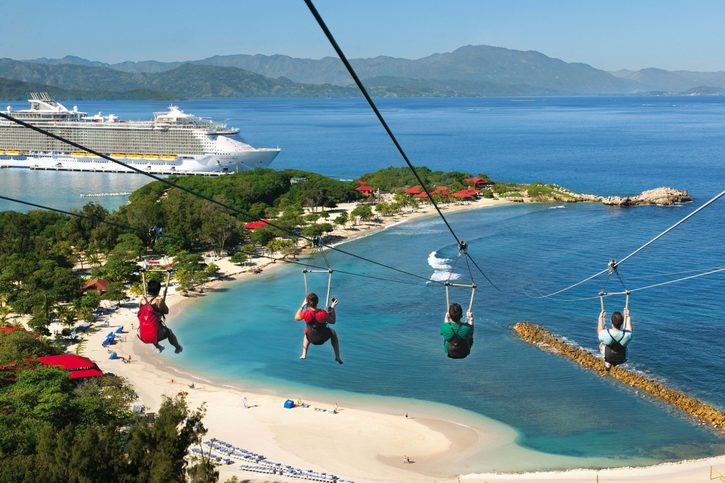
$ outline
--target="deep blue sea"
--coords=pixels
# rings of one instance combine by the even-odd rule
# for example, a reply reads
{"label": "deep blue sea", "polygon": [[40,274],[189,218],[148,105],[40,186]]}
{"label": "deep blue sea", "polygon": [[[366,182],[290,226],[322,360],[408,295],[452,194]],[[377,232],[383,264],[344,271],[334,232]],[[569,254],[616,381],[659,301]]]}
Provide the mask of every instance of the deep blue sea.
{"label": "deep blue sea", "polygon": [[[690,190],[696,201],[677,207],[611,208],[595,204],[566,205],[526,204],[447,215],[450,222],[499,291],[478,277],[476,339],[472,355],[462,362],[446,359],[437,329],[445,309],[443,289],[336,253],[329,256],[335,268],[402,280],[413,285],[381,282],[341,275],[335,276],[333,294],[340,299],[337,324],[345,365],[336,366],[329,347],[312,347],[308,361],[298,361],[302,327],[291,319],[304,294],[300,267],[287,267],[249,282],[230,285],[188,307],[179,319],[171,321],[186,349],[180,356],[162,356],[184,367],[230,383],[276,386],[280,391],[313,393],[321,388],[334,397],[390,396],[442,403],[498,420],[518,430],[518,444],[549,454],[605,459],[615,465],[723,454],[725,439],[659,403],[518,340],[510,326],[522,320],[535,322],[594,351],[599,302],[594,298],[605,282],[601,277],[552,299],[534,299],[529,296],[551,292],[605,268],[609,259],[622,257],[723,189],[725,182],[725,98],[689,97],[454,99],[381,99],[379,106],[415,165],[484,173],[498,180],[554,182],[584,193],[631,194],[662,185]],[[184,110],[237,126],[250,144],[283,148],[273,167],[293,167],[351,179],[378,168],[404,164],[362,100],[223,100],[180,101]],[[636,335],[629,354],[632,366],[725,410],[725,356],[721,347],[725,325],[725,274],[721,274],[632,294],[630,305]],[[689,275],[686,271],[725,266],[725,203],[722,199],[625,264],[619,270],[630,289]],[[430,278],[451,264],[456,252],[453,239],[437,217],[402,225],[345,245],[345,249]],[[140,177],[2,170],[0,192],[66,208],[84,203],[76,192],[103,191],[108,183],[140,186]],[[79,102],[79,109],[141,119],[168,106],[159,102]],[[622,298],[608,298],[608,312],[621,308]],[[468,274],[459,263],[455,271],[464,281]],[[619,281],[612,279],[608,289],[619,289]]]}

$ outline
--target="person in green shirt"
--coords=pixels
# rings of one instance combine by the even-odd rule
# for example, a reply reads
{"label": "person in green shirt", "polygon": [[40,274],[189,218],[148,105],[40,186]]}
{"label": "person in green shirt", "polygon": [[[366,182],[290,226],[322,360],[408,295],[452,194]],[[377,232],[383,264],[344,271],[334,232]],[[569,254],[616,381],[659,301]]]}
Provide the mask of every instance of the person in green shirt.
{"label": "person in green shirt", "polygon": [[467,313],[467,322],[461,322],[463,313],[461,305],[457,303],[452,303],[444,317],[444,321],[441,325],[440,332],[444,339],[444,349],[449,358],[462,359],[469,355],[473,342],[474,325],[473,316],[470,310]]}

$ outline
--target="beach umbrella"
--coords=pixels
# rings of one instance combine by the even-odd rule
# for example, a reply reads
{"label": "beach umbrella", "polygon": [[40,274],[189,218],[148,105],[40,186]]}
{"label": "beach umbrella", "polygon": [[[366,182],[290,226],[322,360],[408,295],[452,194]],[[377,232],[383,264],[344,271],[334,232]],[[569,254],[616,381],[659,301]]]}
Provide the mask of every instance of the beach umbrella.
{"label": "beach umbrella", "polygon": [[427,198],[429,196],[424,192],[415,195],[415,197],[423,199],[423,198]]}
{"label": "beach umbrella", "polygon": [[269,221],[265,220],[258,220],[260,221],[255,221],[246,223],[243,227],[248,230],[253,230],[267,225]]}
{"label": "beach umbrella", "polygon": [[421,193],[422,187],[419,185],[415,185],[417,186],[414,186],[405,190],[406,195],[407,194],[416,195],[420,193]]}
{"label": "beach umbrella", "polygon": [[370,186],[368,186],[362,185],[364,186],[359,186],[354,190],[361,192],[370,192],[374,191],[374,188]]}
{"label": "beach umbrella", "polygon": [[356,182],[360,185],[364,186],[367,185],[367,182],[361,179],[358,179]]}

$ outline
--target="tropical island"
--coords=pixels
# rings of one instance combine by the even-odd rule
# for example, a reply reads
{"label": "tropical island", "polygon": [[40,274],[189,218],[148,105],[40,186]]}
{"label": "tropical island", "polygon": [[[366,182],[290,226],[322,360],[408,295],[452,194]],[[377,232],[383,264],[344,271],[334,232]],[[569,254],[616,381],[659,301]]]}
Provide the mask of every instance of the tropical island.
{"label": "tropical island", "polygon": [[[234,482],[241,475],[281,472],[279,464],[270,464],[260,453],[289,455],[278,450],[266,421],[276,418],[278,396],[223,389],[159,366],[135,337],[133,326],[139,296],[142,292],[140,271],[153,266],[172,266],[173,285],[169,299],[172,317],[185,304],[227,280],[247,278],[309,252],[316,238],[330,245],[434,212],[420,183],[407,168],[388,168],[345,182],[305,171],[261,169],[214,178],[194,177],[171,178],[174,183],[247,214],[241,217],[186,192],[155,181],[132,193],[127,204],[113,213],[92,202],[71,216],[43,211],[0,212],[0,412],[0,451],[3,456],[0,481],[52,481],[97,480],[120,481],[216,481],[221,477]],[[427,423],[348,407],[341,416],[349,428],[366,428],[375,447],[347,457],[370,459],[369,474],[396,479],[421,479],[421,475],[409,470],[410,462],[375,461],[379,450],[394,452],[402,434],[413,454],[446,455],[462,429],[450,422]],[[424,183],[440,208],[449,212],[519,202],[574,202],[598,200],[555,185],[540,183],[526,184],[495,182],[483,173],[444,172],[418,168]],[[208,440],[207,431],[227,441],[245,430],[258,432],[259,446],[251,451]],[[246,408],[248,395],[259,408],[258,413],[245,413],[231,426],[222,409],[241,400]],[[95,367],[85,374],[51,361],[64,356],[85,356]],[[287,467],[287,476],[340,482],[319,471],[296,473]],[[311,422],[333,432],[335,424],[307,417]],[[326,402],[313,402],[321,412],[339,411]],[[247,464],[247,472],[233,472],[229,462]],[[162,279],[162,271],[147,271],[147,279]],[[305,459],[289,457],[298,465]],[[304,417],[293,425],[304,425]]]}

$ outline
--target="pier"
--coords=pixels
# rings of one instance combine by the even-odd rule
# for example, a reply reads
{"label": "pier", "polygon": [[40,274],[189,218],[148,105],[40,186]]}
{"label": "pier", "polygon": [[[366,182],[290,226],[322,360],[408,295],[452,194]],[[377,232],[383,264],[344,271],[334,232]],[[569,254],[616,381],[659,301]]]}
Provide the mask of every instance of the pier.
{"label": "pier", "polygon": [[81,192],[80,197],[100,197],[121,196],[128,196],[132,194],[131,192],[110,192],[108,193],[82,193]]}
{"label": "pier", "polygon": [[[83,172],[108,173],[141,174],[135,171],[120,169],[82,169],[59,167],[50,167],[32,166],[28,168],[37,171],[60,171]],[[158,175],[189,176],[221,176],[234,173],[232,171],[222,172],[224,171],[210,172],[180,171],[168,171],[148,170],[143,173]]]}
{"label": "pier", "polygon": [[612,367],[609,372],[605,371],[603,360],[590,352],[576,345],[555,336],[537,324],[522,322],[513,325],[513,329],[520,338],[542,350],[567,358],[587,369],[595,372],[604,377],[611,377],[636,389],[641,390],[687,413],[694,418],[725,434],[725,413],[708,404],[677,390],[668,387],[663,383],[647,377],[637,372],[619,367]]}

